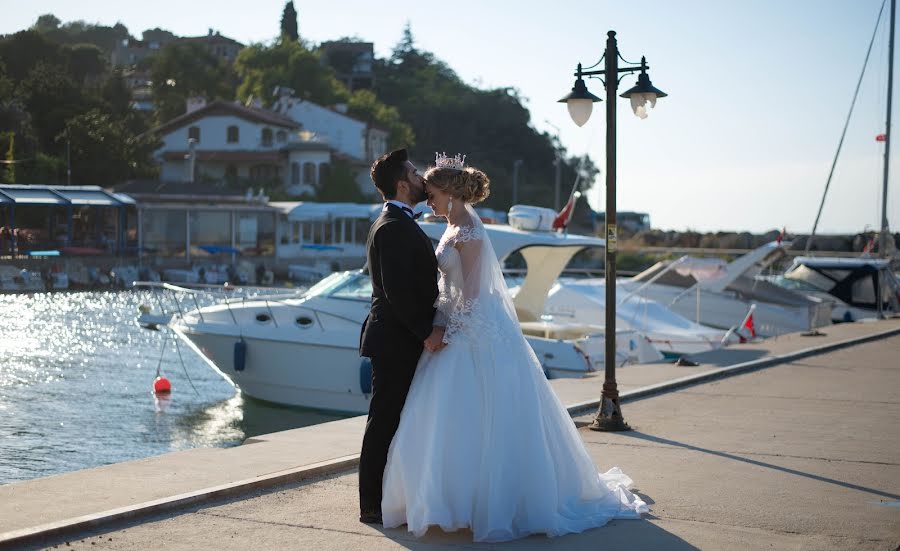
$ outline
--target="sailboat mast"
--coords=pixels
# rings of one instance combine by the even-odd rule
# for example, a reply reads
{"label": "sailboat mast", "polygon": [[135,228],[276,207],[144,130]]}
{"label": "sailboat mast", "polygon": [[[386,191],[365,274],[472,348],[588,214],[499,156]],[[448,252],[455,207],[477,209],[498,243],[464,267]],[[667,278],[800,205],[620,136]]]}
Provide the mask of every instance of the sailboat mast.
{"label": "sailboat mast", "polygon": [[887,97],[886,134],[884,160],[883,191],[882,192],[882,210],[881,231],[879,247],[879,254],[883,257],[887,255],[887,239],[890,237],[887,217],[888,183],[890,152],[890,145],[892,140],[891,123],[892,95],[894,58],[895,14],[896,0],[891,0],[889,44],[888,79]]}

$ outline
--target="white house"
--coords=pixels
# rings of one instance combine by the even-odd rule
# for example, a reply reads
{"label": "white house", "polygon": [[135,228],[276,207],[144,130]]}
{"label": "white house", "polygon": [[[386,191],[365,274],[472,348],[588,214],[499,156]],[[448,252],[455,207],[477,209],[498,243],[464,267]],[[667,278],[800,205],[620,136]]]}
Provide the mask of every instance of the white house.
{"label": "white house", "polygon": [[332,146],[308,132],[301,132],[301,124],[272,111],[219,101],[208,104],[202,99],[194,98],[189,101],[186,113],[169,121],[154,130],[164,143],[156,154],[161,163],[161,180],[169,182],[219,181],[238,188],[277,184],[298,195],[305,191],[312,192],[331,162]]}
{"label": "white house", "polygon": [[293,96],[293,89],[278,86],[276,93],[278,97],[272,107],[273,111],[301,124],[303,129],[313,133],[333,147],[336,156],[349,163],[355,169],[357,185],[363,193],[371,195],[375,193],[370,179],[369,172],[372,162],[387,151],[389,133],[386,129],[370,124],[346,113],[346,105],[326,107]]}

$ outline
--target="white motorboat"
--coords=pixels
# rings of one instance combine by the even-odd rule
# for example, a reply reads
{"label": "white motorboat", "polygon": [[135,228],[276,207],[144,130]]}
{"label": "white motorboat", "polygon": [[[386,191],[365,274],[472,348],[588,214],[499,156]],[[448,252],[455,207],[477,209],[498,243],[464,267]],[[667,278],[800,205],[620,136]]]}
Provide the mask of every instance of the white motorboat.
{"label": "white motorboat", "polygon": [[[157,313],[145,308],[140,318],[150,327],[164,323],[207,359],[209,364],[250,397],[283,404],[358,413],[367,412],[371,389],[371,364],[358,355],[360,327],[369,309],[372,282],[363,270],[333,273],[305,292],[254,298],[227,299],[212,306],[189,309],[198,292],[166,284],[146,284],[173,294],[178,307],[170,312]],[[514,299],[527,337],[548,377],[579,377],[604,364],[604,327],[584,322],[559,323],[541,314],[549,290],[572,256],[587,247],[603,246],[603,239],[536,231],[521,231],[507,226],[485,225],[499,259],[520,250],[526,258],[541,260],[528,271]],[[645,336],[630,328],[617,333],[617,360],[619,364],[660,359],[661,355],[647,341]],[[445,229],[445,225],[425,223],[420,226],[436,242]]]}
{"label": "white motorboat", "polygon": [[831,318],[836,322],[848,322],[866,318],[876,318],[879,314],[879,302],[882,314],[900,314],[900,283],[892,272],[890,259],[831,257],[797,257],[783,275],[766,277],[767,282],[813,297],[836,301]]}
{"label": "white motorboat", "polygon": [[619,281],[618,286],[640,296],[654,300],[675,312],[706,326],[728,329],[741,323],[752,304],[756,305],[753,315],[756,334],[761,337],[770,337],[793,332],[808,331],[831,324],[833,299],[825,296],[810,296],[790,290],[766,280],[758,278],[767,268],[784,256],[787,243],[770,242],[729,263],[716,259],[698,259],[685,256],[673,261],[662,261],[633,277]]}
{"label": "white motorboat", "polygon": [[[645,344],[651,345],[665,357],[672,358],[716,349],[740,341],[737,336],[732,337],[725,331],[698,324],[668,309],[662,304],[644,297],[632,295],[625,289],[621,289],[617,284],[617,301],[616,310],[617,326],[638,332],[644,336]],[[551,288],[544,311],[558,320],[569,319],[576,322],[592,324],[603,323],[605,316],[605,279],[586,279],[562,278]]]}
{"label": "white motorboat", "polygon": [[[5,265],[0,265],[0,293],[38,292],[46,290],[46,286],[43,280],[40,272],[17,268],[13,266]],[[68,281],[66,280],[66,286],[68,286]]]}

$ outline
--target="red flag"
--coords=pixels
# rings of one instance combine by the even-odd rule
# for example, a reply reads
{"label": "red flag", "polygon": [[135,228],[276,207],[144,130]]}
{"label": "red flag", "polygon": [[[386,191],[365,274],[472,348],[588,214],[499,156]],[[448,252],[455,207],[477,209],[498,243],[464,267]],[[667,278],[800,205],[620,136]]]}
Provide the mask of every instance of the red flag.
{"label": "red flag", "polygon": [[552,224],[553,229],[557,230],[566,228],[571,218],[574,207],[575,197],[573,195],[555,218]]}
{"label": "red flag", "polygon": [[861,252],[866,253],[872,252],[875,246],[875,243],[876,239],[874,235],[867,243],[864,247],[863,251]]}
{"label": "red flag", "polygon": [[786,233],[786,227],[783,227],[783,228],[776,238],[777,245],[781,245],[785,237]]}
{"label": "red flag", "polygon": [[883,133],[876,135],[875,139],[876,139],[877,142],[886,142],[887,140],[887,134]]}
{"label": "red flag", "polygon": [[750,336],[755,338],[756,336],[755,328],[753,318],[752,312],[747,318],[745,322],[743,327],[748,329],[750,333]]}

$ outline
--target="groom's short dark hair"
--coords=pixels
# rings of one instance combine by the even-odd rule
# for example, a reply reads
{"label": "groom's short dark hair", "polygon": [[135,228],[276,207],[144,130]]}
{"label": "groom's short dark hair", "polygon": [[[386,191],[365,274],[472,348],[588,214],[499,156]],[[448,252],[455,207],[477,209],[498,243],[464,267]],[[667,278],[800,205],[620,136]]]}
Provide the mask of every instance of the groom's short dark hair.
{"label": "groom's short dark hair", "polygon": [[371,170],[371,177],[375,186],[382,194],[387,201],[396,197],[396,185],[398,180],[404,179],[407,168],[405,164],[408,159],[408,153],[405,148],[392,151],[378,158],[373,164]]}

